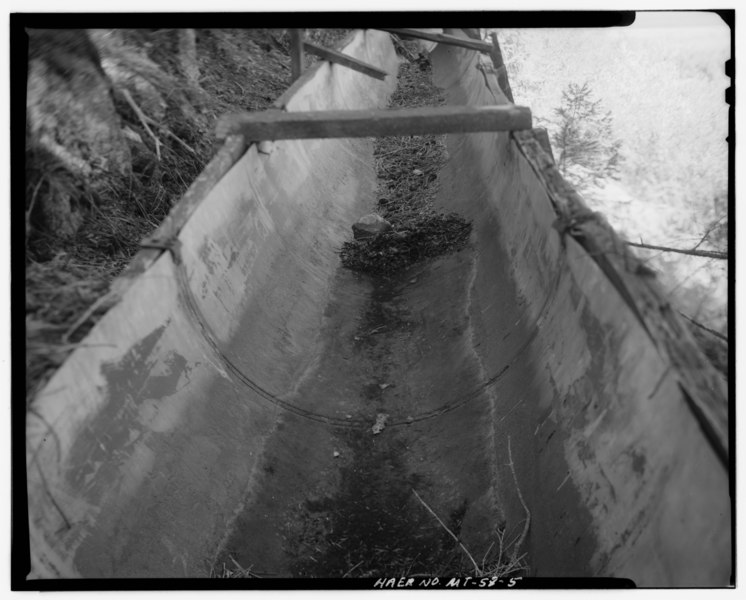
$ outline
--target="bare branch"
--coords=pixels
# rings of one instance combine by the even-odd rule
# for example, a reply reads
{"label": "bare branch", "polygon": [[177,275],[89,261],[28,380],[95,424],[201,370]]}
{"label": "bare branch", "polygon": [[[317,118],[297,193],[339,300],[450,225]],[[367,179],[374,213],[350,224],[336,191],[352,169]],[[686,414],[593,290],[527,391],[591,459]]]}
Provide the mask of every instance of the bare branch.
{"label": "bare branch", "polygon": [[727,343],[728,342],[728,338],[722,334],[702,324],[680,311],[679,312],[682,316],[696,326],[702,329],[719,338]]}
{"label": "bare branch", "polygon": [[630,242],[628,240],[627,244],[631,246],[642,248],[683,254],[724,260],[728,260],[728,254],[721,252],[698,250],[694,249],[690,250],[673,248],[661,246],[640,243]]}
{"label": "bare branch", "polygon": [[699,241],[694,247],[693,250],[696,250],[701,244],[705,242],[709,235],[714,229],[718,227],[725,217],[724,215],[712,223],[705,233],[703,235]]}

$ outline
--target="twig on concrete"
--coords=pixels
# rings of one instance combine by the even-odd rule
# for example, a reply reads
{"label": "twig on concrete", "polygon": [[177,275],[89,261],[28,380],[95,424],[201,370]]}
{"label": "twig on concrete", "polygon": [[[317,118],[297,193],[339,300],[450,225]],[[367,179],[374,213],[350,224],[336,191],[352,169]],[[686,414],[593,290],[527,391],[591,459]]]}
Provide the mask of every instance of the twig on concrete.
{"label": "twig on concrete", "polygon": [[343,578],[345,578],[349,576],[353,571],[363,563],[363,561],[361,560],[346,572],[343,576]]}
{"label": "twig on concrete", "polygon": [[476,562],[469,551],[459,539],[443,522],[438,516],[426,503],[419,495],[416,490],[412,489],[413,493],[419,501],[435,518],[438,522],[446,531],[459,545],[464,552],[471,561],[475,569],[475,573],[479,573],[480,569]]}
{"label": "twig on concrete", "polygon": [[515,562],[517,559],[518,550],[525,540],[530,526],[531,514],[525,502],[517,480],[517,478],[512,457],[510,436],[508,436],[508,449],[509,461],[508,465],[510,468],[514,481],[517,493],[520,501],[526,514],[526,519],[523,531],[520,537],[515,544],[513,549],[513,553],[511,558],[511,562]]}
{"label": "twig on concrete", "polygon": [[498,424],[505,420],[516,408],[525,402],[525,398],[524,398],[520,400],[507,412],[507,413],[501,417],[501,419],[497,422]]}
{"label": "twig on concrete", "polygon": [[494,541],[490,546],[483,559],[482,564],[482,568],[475,574],[479,577],[505,577],[517,571],[526,570],[524,560],[526,553],[507,559],[504,555],[504,550],[512,544],[505,544],[505,531],[498,528],[495,532],[499,545],[496,557],[490,560],[491,564],[487,564],[488,557],[490,552],[494,546]]}
{"label": "twig on concrete", "polygon": [[566,476],[557,488],[556,491],[557,492],[562,488],[569,479],[571,475],[569,471],[568,472]]}

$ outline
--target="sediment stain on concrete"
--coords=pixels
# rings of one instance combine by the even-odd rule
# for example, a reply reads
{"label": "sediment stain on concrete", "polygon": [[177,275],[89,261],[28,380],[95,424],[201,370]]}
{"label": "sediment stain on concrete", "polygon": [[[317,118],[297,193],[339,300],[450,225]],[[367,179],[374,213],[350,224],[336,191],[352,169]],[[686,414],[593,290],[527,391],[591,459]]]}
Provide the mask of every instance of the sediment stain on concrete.
{"label": "sediment stain on concrete", "polygon": [[[457,536],[466,521],[472,525],[465,542],[483,554],[489,543],[475,524],[500,520],[493,503],[483,501],[490,494],[492,465],[482,442],[489,437],[488,405],[480,395],[442,416],[419,420],[420,415],[455,400],[450,394],[439,395],[444,386],[455,394],[469,394],[483,385],[474,353],[465,356],[472,335],[462,322],[466,316],[469,281],[467,250],[460,256],[446,257],[396,277],[368,279],[340,270],[322,330],[323,345],[320,363],[299,388],[296,401],[329,414],[342,414],[368,426],[332,427],[287,414],[280,419],[284,425],[269,438],[257,483],[257,495],[244,509],[217,563],[230,564],[231,557],[245,567],[253,565],[257,572],[276,573],[302,577],[385,576],[394,568],[427,573],[456,572],[468,567],[468,558],[414,494],[415,489]],[[378,415],[388,415],[391,422],[377,434],[372,429]],[[446,287],[450,292],[433,303],[434,290]],[[452,356],[444,365],[443,354]]]}
{"label": "sediment stain on concrete", "polygon": [[[176,393],[181,381],[188,381],[190,368],[185,357],[174,350],[168,351],[165,356],[159,356],[156,348],[170,322],[166,322],[131,347],[119,361],[102,364],[101,372],[106,382],[105,401],[96,415],[86,426],[71,450],[71,463],[76,467],[68,471],[68,482],[75,487],[83,487],[89,494],[116,484],[118,469],[107,469],[105,478],[103,472],[99,472],[99,467],[109,462],[112,456],[117,457],[117,462],[123,462],[134,449],[134,445],[142,434],[138,407],[146,400],[156,401]],[[95,481],[94,489],[89,487]]]}

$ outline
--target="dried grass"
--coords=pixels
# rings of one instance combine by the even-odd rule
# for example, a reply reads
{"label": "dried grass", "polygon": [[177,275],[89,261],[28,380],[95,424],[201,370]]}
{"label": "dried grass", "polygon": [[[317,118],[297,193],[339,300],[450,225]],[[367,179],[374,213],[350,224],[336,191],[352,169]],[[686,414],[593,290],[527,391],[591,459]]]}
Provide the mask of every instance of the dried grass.
{"label": "dried grass", "polygon": [[122,265],[102,260],[81,261],[69,253],[59,252],[51,260],[44,262],[28,261],[26,268],[26,372],[27,404],[45,384],[53,372],[64,360],[87,330],[81,330],[72,343],[64,338],[71,322],[107,290],[109,281],[113,276],[111,271],[117,271]]}
{"label": "dried grass", "polygon": [[[464,544],[445,524],[437,514],[421,497],[416,490],[412,490],[417,499],[436,520],[439,524],[454,540],[463,553],[469,560],[473,568],[469,573],[478,578],[487,577],[493,577],[502,578],[527,572],[526,553],[518,554],[520,547],[525,536],[526,527],[519,538],[509,543],[505,543],[505,529],[496,528],[494,532],[497,544],[493,543],[489,546],[482,559],[478,564],[472,554]],[[441,575],[442,573],[419,574],[425,576]],[[454,573],[454,575],[462,575],[466,573]],[[508,554],[508,548],[512,549]]]}
{"label": "dried grass", "polygon": [[252,565],[247,568],[242,567],[233,557],[229,557],[233,565],[222,564],[217,572],[213,566],[210,575],[211,578],[234,579],[238,578],[261,578],[261,576],[252,571],[253,565]]}

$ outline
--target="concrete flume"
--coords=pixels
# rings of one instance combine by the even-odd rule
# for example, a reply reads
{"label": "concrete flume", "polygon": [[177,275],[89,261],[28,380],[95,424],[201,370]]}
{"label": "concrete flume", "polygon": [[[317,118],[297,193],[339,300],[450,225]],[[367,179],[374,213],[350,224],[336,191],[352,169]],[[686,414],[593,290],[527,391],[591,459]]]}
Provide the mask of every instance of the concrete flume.
{"label": "concrete flume", "polygon": [[[413,492],[453,528],[475,557],[482,557],[500,533],[520,543],[534,576],[619,576],[652,586],[726,586],[731,574],[729,473],[701,419],[686,400],[679,373],[606,273],[581,245],[556,227],[557,215],[544,180],[524,154],[541,151],[504,133],[448,136],[449,161],[441,173],[440,206],[473,221],[469,247],[384,280],[343,270],[337,254],[354,221],[374,206],[376,185],[371,139],[276,142],[267,155],[252,145],[181,224],[178,249],[164,253],[138,276],[36,399],[28,416],[28,484],[32,577],[203,577],[230,557],[259,573],[289,576],[345,574],[350,555],[362,557],[353,578],[383,567],[397,548],[414,560],[442,558],[448,536]],[[396,84],[397,57],[387,33],[358,32],[345,51],[392,74],[382,82],[339,66],[319,65],[286,102],[287,111],[385,107]],[[477,52],[440,45],[431,54],[436,81],[453,104],[485,105],[507,102]],[[712,390],[716,401],[726,402],[721,389]]]}

